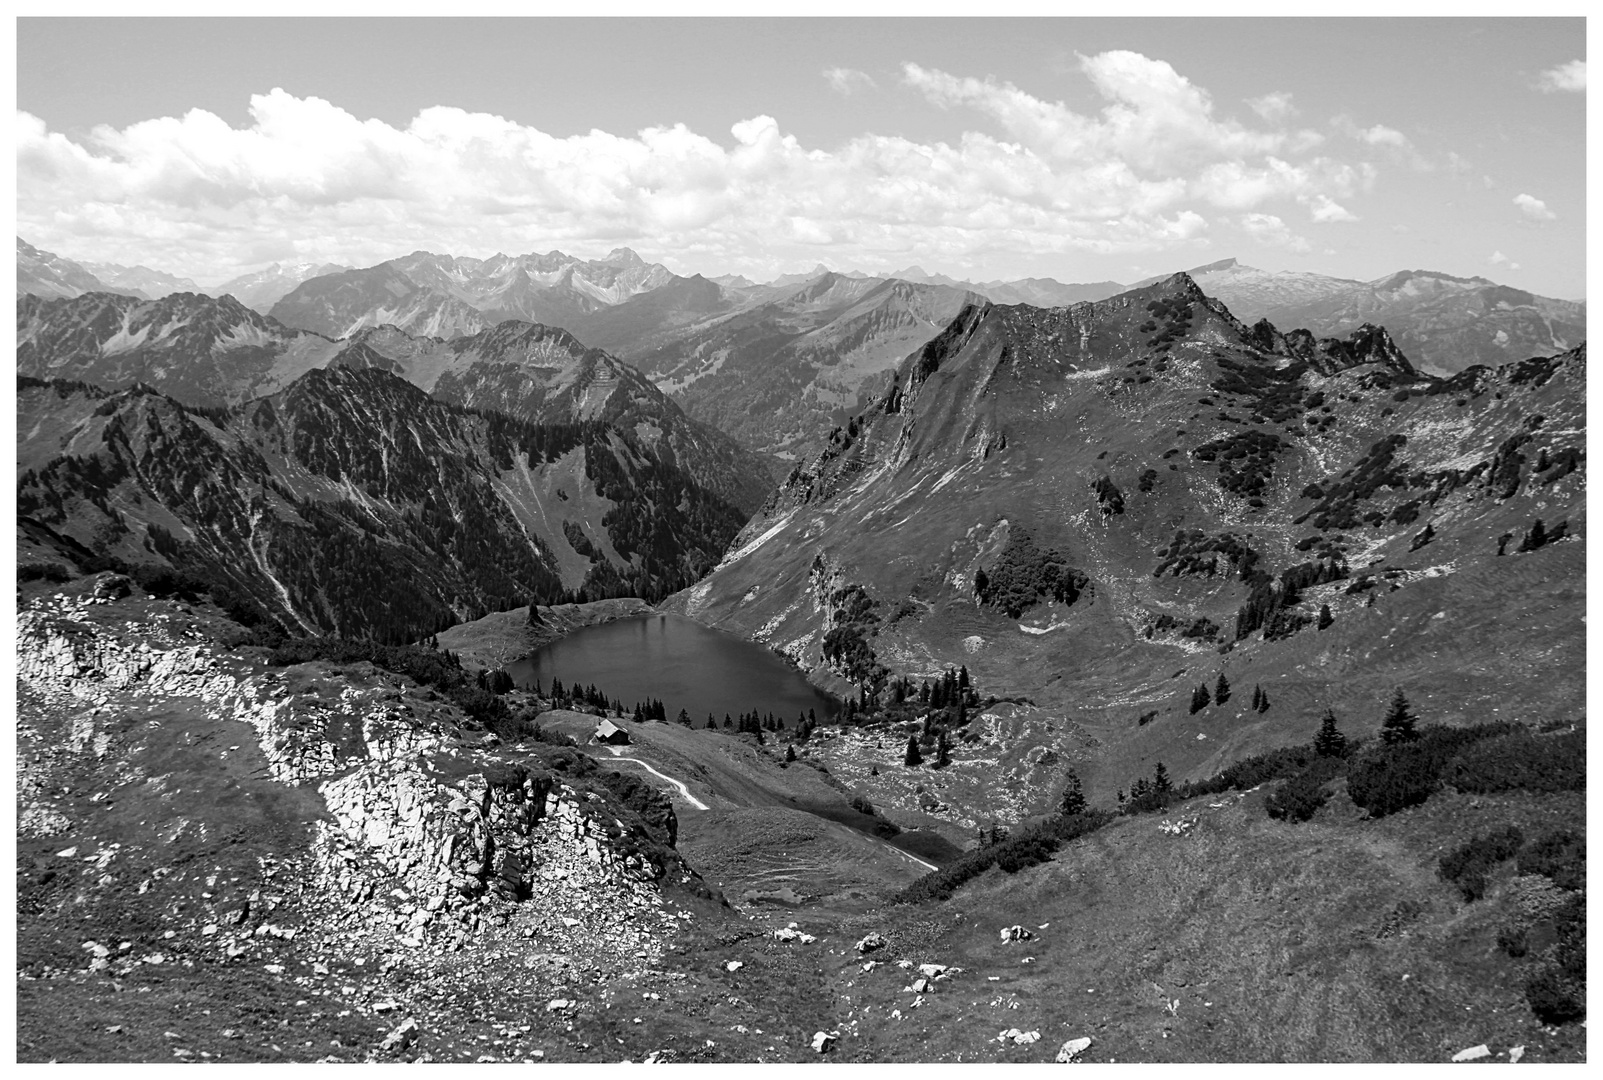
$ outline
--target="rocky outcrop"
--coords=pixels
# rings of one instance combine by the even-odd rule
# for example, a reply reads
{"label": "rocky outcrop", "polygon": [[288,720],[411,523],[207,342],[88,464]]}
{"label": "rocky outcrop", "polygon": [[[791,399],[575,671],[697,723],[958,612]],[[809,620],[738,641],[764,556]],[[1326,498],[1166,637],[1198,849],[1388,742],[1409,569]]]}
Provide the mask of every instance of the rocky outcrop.
{"label": "rocky outcrop", "polygon": [[374,670],[371,678],[346,680],[336,694],[295,692],[289,671],[263,671],[184,638],[172,625],[150,620],[120,624],[115,631],[91,618],[92,608],[108,601],[57,596],[19,614],[17,644],[18,680],[37,701],[66,706],[71,715],[69,751],[104,758],[115,754],[117,735],[110,719],[161,700],[191,699],[213,719],[250,723],[274,781],[317,790],[329,816],[312,823],[309,883],[328,900],[323,913],[332,924],[390,934],[403,945],[460,947],[487,919],[511,905],[527,905],[531,919],[555,933],[568,933],[600,912],[610,919],[619,947],[639,948],[647,938],[615,918],[664,904],[655,883],[668,869],[616,840],[628,830],[599,795],[569,786],[552,774],[459,743],[445,726],[419,718],[394,677]]}

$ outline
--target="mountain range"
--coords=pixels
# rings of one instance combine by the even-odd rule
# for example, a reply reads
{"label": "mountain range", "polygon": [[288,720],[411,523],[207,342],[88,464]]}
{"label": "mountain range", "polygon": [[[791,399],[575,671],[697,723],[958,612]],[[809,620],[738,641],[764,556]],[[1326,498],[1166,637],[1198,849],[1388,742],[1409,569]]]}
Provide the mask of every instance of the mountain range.
{"label": "mountain range", "polygon": [[98,293],[54,301],[25,295],[18,304],[18,373],[30,377],[80,382],[114,391],[145,385],[194,408],[232,407],[282,390],[309,371],[328,367],[377,368],[402,376],[440,400],[499,411],[536,424],[595,422],[615,425],[746,513],[760,504],[772,485],[768,462],[727,435],[693,419],[639,372],[598,350],[588,349],[563,331],[511,320],[472,336],[443,341],[385,327],[336,341],[312,332],[290,329],[227,296],[215,299],[191,293],[173,294],[156,301]]}
{"label": "mountain range", "polygon": [[1326,705],[1367,707],[1403,680],[1428,696],[1435,716],[1471,718],[1508,703],[1507,686],[1526,685],[1518,712],[1528,716],[1579,709],[1579,679],[1526,680],[1550,664],[1580,663],[1580,548],[1539,545],[1557,527],[1584,532],[1584,347],[1442,379],[1416,370],[1385,330],[1366,325],[1341,340],[1243,323],[1185,274],[1102,301],[1053,310],[974,303],[880,383],[875,400],[794,471],[736,539],[713,575],[668,602],[671,609],[771,645],[838,692],[887,701],[896,677],[926,677],[961,658],[977,685],[1014,695],[1013,734],[1087,761],[1088,789],[1105,798],[1157,756],[1177,776],[1207,776],[1236,758],[1304,735],[1254,715],[1215,729],[1190,718],[1187,696],[1224,672],[1237,687],[1259,685],[1298,716]]}
{"label": "mountain range", "polygon": [[1406,354],[1424,370],[1446,376],[1476,364],[1493,366],[1511,360],[1558,353],[1577,346],[1585,337],[1585,304],[1542,297],[1479,277],[1465,278],[1429,271],[1402,271],[1367,283],[1298,272],[1271,273],[1244,266],[1231,259],[1195,268],[1189,274],[1208,295],[1224,302],[1238,317],[1249,322],[1265,317],[1279,327],[1307,329],[1319,336],[1344,335],[1367,323],[1385,326]]}
{"label": "mountain range", "polygon": [[[565,329],[584,342],[639,366],[694,417],[732,433],[751,449],[795,459],[818,452],[821,432],[855,408],[865,383],[932,338],[966,295],[999,304],[1059,307],[1107,298],[1127,289],[1113,281],[1071,285],[1044,278],[975,283],[927,273],[914,264],[887,275],[831,271],[823,265],[762,284],[735,275],[681,277],[621,247],[600,260],[581,260],[561,252],[477,259],[419,252],[367,268],[277,267],[218,287],[290,327],[337,339],[381,324],[440,339],[477,334],[509,318]],[[1368,282],[1303,272],[1266,272],[1226,259],[1190,270],[1193,281],[1248,323],[1263,317],[1285,329],[1306,329],[1317,337],[1346,335],[1365,323],[1385,326],[1414,364],[1434,375],[1565,351],[1585,338],[1585,304],[1540,297],[1487,280],[1408,270]],[[19,239],[19,292],[61,297],[95,290],[90,270],[25,246]],[[116,278],[128,286],[154,284],[148,272]],[[760,370],[765,386],[754,386],[751,374]]]}
{"label": "mountain range", "polygon": [[18,515],[75,548],[130,564],[154,564],[202,581],[221,582],[239,598],[235,606],[294,630],[407,642],[466,619],[536,600],[553,603],[577,592],[649,597],[670,592],[705,574],[745,517],[627,429],[594,421],[539,425],[444,403],[387,371],[336,366],[307,372],[275,393],[228,409],[199,410],[142,386],[113,392],[74,381],[20,379]]}

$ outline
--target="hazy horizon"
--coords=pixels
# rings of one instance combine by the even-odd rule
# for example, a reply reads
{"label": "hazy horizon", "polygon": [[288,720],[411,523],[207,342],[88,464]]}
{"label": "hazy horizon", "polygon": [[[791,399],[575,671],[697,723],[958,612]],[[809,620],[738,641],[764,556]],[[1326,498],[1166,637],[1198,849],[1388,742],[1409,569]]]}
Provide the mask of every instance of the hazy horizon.
{"label": "hazy horizon", "polygon": [[18,235],[72,260],[147,266],[211,286],[278,261],[371,265],[421,249],[470,258],[558,250],[591,259],[623,246],[682,275],[772,277],[824,266],[880,274],[909,266],[975,283],[1029,277],[1127,283],[1232,257],[1250,266],[1368,280],[1409,269],[1488,278],[1548,296],[1585,298],[1585,25],[1582,19],[666,19],[20,19],[18,23]]}

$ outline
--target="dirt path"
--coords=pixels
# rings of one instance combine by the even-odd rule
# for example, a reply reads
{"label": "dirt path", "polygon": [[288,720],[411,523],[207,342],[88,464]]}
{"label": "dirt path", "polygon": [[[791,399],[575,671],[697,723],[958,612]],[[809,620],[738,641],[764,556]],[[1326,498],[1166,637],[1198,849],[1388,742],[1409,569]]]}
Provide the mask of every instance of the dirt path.
{"label": "dirt path", "polygon": [[635,758],[623,757],[618,749],[614,747],[609,747],[615,761],[629,762],[640,765],[648,771],[678,788],[685,800],[698,810],[706,810],[711,809],[708,805],[691,795],[687,786],[681,781],[663,773],[644,761]]}

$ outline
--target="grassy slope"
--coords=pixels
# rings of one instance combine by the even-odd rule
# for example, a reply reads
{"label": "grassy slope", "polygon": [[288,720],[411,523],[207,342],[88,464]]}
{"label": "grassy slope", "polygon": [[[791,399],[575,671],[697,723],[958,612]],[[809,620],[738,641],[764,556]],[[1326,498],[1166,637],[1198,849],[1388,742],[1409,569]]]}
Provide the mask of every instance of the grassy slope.
{"label": "grassy slope", "polygon": [[[805,747],[800,761],[784,765],[784,751],[774,739],[761,748],[749,737],[667,723],[634,724],[621,721],[632,741],[621,756],[637,759],[686,784],[691,794],[711,808],[703,811],[689,806],[674,788],[636,766],[621,762],[607,766],[611,754],[603,747],[588,748],[607,767],[634,773],[673,797],[679,822],[679,850],[741,910],[759,910],[766,906],[803,909],[815,917],[862,913],[922,874],[927,869],[869,834],[875,820],[850,807],[851,791],[810,763],[814,755]],[[583,713],[556,711],[542,714],[539,723],[585,744],[598,720]]]}
{"label": "grassy slope", "polygon": [[[1307,825],[1275,823],[1262,812],[1263,790],[1176,806],[1169,819],[1195,815],[1199,824],[1182,837],[1161,833],[1157,816],[1127,818],[1061,850],[1054,862],[1010,876],[994,869],[942,905],[885,912],[892,956],[965,968],[913,1011],[905,972],[839,967],[836,986],[855,984],[862,1039],[851,1051],[859,1060],[1049,1061],[1063,1041],[1086,1034],[1096,1040],[1085,1061],[1444,1061],[1459,1050],[1484,1042],[1496,1053],[1524,1044],[1528,1061],[1574,1061],[1584,1057],[1584,1028],[1543,1029],[1532,1017],[1521,992],[1522,969],[1496,948],[1496,928],[1510,906],[1506,863],[1485,900],[1468,906],[1433,872],[1440,854],[1478,832],[1512,821],[1532,833],[1584,820],[1584,796],[1437,797],[1424,807],[1377,822],[1364,821],[1343,795]],[[1042,1032],[1041,1043],[1028,1047],[975,1044],[1009,1026]],[[1015,923],[1039,928],[1035,942],[1002,945],[997,929]],[[1409,901],[1422,910],[1388,935],[1388,916]],[[885,1022],[898,1007],[904,1019]]]}

